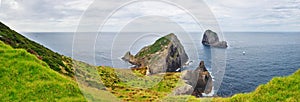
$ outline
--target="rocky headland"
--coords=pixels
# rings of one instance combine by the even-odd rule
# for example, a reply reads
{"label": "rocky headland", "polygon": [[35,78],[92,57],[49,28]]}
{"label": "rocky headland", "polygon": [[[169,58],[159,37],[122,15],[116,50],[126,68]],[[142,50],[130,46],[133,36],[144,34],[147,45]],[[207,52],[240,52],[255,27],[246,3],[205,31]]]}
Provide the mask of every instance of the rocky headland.
{"label": "rocky headland", "polygon": [[214,32],[210,30],[206,30],[203,36],[202,43],[203,45],[211,47],[223,48],[227,48],[228,46],[226,41],[220,41],[217,33]]}
{"label": "rocky headland", "polygon": [[143,48],[135,55],[133,55],[129,52],[126,53],[122,59],[136,66],[134,67],[137,68],[146,69],[146,73],[145,74],[149,75],[154,74],[168,72],[176,72],[180,71],[180,69],[188,60],[189,59],[184,49],[184,48],[178,39],[175,34],[171,33],[171,34],[164,36],[159,39],[153,44],[149,46],[147,46]]}
{"label": "rocky headland", "polygon": [[[136,55],[132,55],[129,51],[122,58],[123,60],[128,62],[135,66],[132,70],[143,70],[141,74],[148,75],[170,72],[180,72],[183,65],[188,61],[188,57],[184,49],[184,48],[178,39],[175,34],[169,34],[159,39],[153,44],[149,46],[142,48]],[[181,72],[181,79],[184,83],[184,85],[177,87],[173,92],[174,95],[191,95],[191,94],[197,97],[201,97],[203,92],[204,93],[210,93],[212,89],[212,78],[206,68],[204,64],[204,61],[201,61],[198,67],[194,70],[185,70]]]}

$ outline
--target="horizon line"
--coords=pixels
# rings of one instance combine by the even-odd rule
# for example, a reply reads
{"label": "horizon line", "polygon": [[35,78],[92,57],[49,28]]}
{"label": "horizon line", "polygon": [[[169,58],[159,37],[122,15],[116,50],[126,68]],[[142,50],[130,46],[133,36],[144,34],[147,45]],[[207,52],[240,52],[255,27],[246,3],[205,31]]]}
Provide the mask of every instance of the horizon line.
{"label": "horizon line", "polygon": [[[274,32],[278,33],[282,32],[283,33],[296,33],[300,32],[300,31],[222,31],[224,34],[224,32],[227,33],[234,33],[238,32],[237,33],[241,32],[245,33],[243,32],[259,33],[274,33]],[[81,32],[71,31],[52,31],[54,32],[48,31],[26,31],[24,32],[19,32],[22,33],[94,33],[96,32],[88,31]],[[150,33],[146,31],[132,31],[131,34],[132,32],[137,33],[146,33],[144,32]],[[104,31],[104,33],[117,33],[114,31]],[[202,31],[189,31],[191,32],[186,32],[189,33],[198,33]],[[152,32],[155,33],[171,33],[169,32]],[[130,33],[129,31],[128,33]]]}

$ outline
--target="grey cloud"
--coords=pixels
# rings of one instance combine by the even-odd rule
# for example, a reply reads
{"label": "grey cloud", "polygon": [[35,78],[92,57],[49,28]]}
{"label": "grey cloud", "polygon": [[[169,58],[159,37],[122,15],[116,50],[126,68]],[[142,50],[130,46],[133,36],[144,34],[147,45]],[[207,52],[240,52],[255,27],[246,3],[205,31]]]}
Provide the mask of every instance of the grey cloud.
{"label": "grey cloud", "polygon": [[[2,4],[0,8],[0,20],[6,23],[16,29],[22,31],[75,31],[80,20],[81,15],[85,13],[85,20],[81,21],[82,27],[89,29],[90,28],[95,30],[99,26],[98,22],[107,18],[109,16],[104,14],[108,14],[116,8],[110,5],[118,5],[119,0],[95,0],[93,6],[89,7],[89,12],[85,12],[88,7],[94,0],[2,0]],[[204,0],[211,9],[194,9],[198,7],[205,7],[205,4],[194,3],[200,0],[189,0],[195,2],[186,2],[182,0],[174,0],[179,2],[179,5],[190,5],[186,8],[198,11],[195,15],[201,15],[200,22],[207,25],[215,26],[215,21],[209,13],[205,14],[207,12],[212,11],[216,17],[223,30],[230,31],[238,29],[247,31],[248,30],[253,31],[260,30],[256,28],[265,28],[262,30],[278,30],[278,28],[274,29],[275,26],[286,28],[286,30],[299,30],[300,20],[300,0],[287,0],[283,1],[271,0],[217,0]],[[115,30],[121,27],[122,23],[126,24],[128,20],[141,16],[149,14],[155,14],[160,15],[169,14],[168,16],[171,20],[175,21],[185,28],[192,30],[198,29],[194,21],[183,12],[176,10],[173,8],[168,8],[164,5],[152,4],[146,4],[142,5],[136,5],[132,7],[124,7],[115,15],[111,17],[111,21],[106,25],[106,29]],[[151,10],[147,10],[147,6],[154,8]],[[142,25],[142,22],[136,22],[138,26]]]}
{"label": "grey cloud", "polygon": [[[271,0],[262,0],[258,1],[248,0],[224,0],[220,1],[218,0],[214,0],[209,2],[208,2],[214,13],[217,17],[220,24],[222,28],[229,31],[233,31],[237,28],[241,28],[237,30],[248,31],[276,31],[280,30],[287,31],[299,31],[300,11],[299,9],[300,5],[299,0],[287,0],[283,1]],[[294,23],[299,23],[297,28],[296,24]],[[262,29],[259,28],[264,28]]]}
{"label": "grey cloud", "polygon": [[[83,11],[82,9],[67,9],[69,8],[67,4],[71,2],[75,2],[72,0],[3,0],[2,2],[1,9],[1,13],[0,15],[1,21],[13,26],[13,27],[22,31],[49,31],[47,30],[57,31],[61,30],[62,29],[70,29],[75,28],[75,25],[71,25],[73,24],[77,24],[79,18]],[[15,5],[11,5],[11,3],[15,3]],[[67,25],[59,25],[65,23]],[[11,6],[16,6],[15,8]],[[84,2],[88,2],[90,1],[86,1]],[[63,28],[59,29],[59,27]],[[72,5],[75,6],[77,5]],[[52,27],[55,26],[57,27]]]}

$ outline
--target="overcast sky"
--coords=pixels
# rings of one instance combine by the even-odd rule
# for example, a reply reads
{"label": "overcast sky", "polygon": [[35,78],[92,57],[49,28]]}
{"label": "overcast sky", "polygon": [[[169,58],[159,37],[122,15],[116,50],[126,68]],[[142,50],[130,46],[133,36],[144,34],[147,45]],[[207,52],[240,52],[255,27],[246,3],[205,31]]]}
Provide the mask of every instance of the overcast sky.
{"label": "overcast sky", "polygon": [[[300,31],[300,0],[204,0],[215,17],[223,31]],[[71,32],[75,31],[82,15],[89,6],[94,0],[1,0],[0,11],[0,21],[8,25],[12,28],[20,32]],[[183,14],[186,11],[174,10],[174,7],[157,3],[149,3],[141,5],[132,5],[121,9],[114,15],[112,16],[104,30],[111,31],[120,30],[122,21],[129,21],[133,16],[153,13],[164,14],[168,14],[171,20],[175,21],[184,28],[190,31],[196,31],[198,29],[192,21],[192,17]],[[104,2],[96,9],[116,9],[114,8],[109,8],[109,5],[119,0],[111,0],[108,2]],[[92,16],[90,21],[93,21]],[[150,7],[154,9],[149,9]],[[129,22],[124,22],[125,24]]]}

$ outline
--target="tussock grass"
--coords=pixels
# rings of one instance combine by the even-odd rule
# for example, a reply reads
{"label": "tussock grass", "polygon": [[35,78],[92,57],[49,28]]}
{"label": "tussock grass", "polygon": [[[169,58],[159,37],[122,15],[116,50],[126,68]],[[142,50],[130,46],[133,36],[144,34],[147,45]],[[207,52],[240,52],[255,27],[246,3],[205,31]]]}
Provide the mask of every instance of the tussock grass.
{"label": "tussock grass", "polygon": [[284,102],[282,101],[291,102],[299,102],[300,100],[300,69],[291,75],[286,77],[276,77],[266,84],[261,85],[254,91],[250,93],[238,94],[228,98],[215,98],[214,101],[229,102]]}
{"label": "tussock grass", "polygon": [[48,64],[50,68],[58,72],[68,76],[73,77],[74,73],[74,70],[72,65],[71,58],[66,57],[55,52],[54,52],[47,48],[35,42],[28,39],[22,35],[11,29],[5,25],[1,22],[0,23],[0,40],[14,48],[19,48],[24,49],[28,52],[36,56]]}
{"label": "tussock grass", "polygon": [[15,49],[7,45],[0,41],[0,91],[1,89],[0,96],[0,100],[3,101],[85,101],[85,100],[80,90],[75,82],[70,78],[62,75],[50,69],[48,65],[44,62],[40,60],[35,56],[22,49]]}
{"label": "tussock grass", "polygon": [[103,83],[107,88],[107,90],[114,94],[117,97],[123,100],[124,101],[144,102],[155,101],[160,101],[167,96],[172,93],[172,90],[179,85],[181,85],[180,77],[180,73],[171,73],[161,74],[150,76],[136,76],[136,74],[129,69],[117,69],[109,67],[103,66],[99,67],[98,66],[98,71]]}

